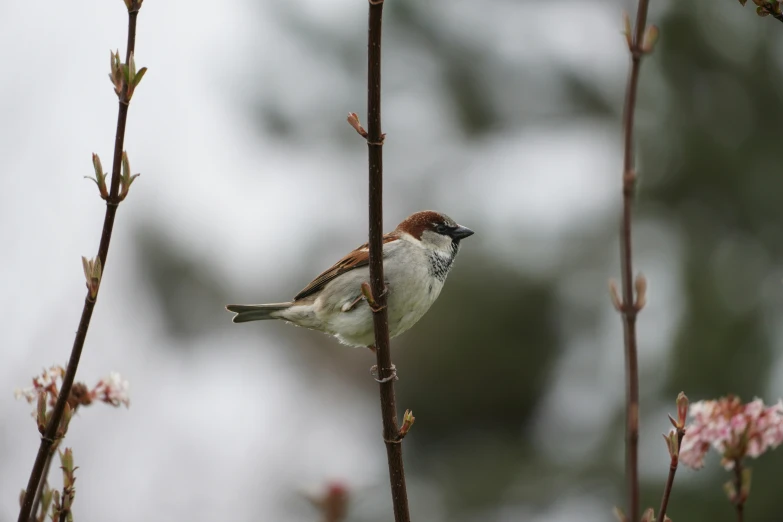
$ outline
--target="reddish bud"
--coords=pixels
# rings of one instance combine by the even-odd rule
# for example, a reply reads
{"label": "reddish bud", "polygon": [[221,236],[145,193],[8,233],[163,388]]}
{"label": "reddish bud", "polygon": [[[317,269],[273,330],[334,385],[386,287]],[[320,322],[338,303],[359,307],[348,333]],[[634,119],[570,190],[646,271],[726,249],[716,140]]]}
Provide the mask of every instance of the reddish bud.
{"label": "reddish bud", "polygon": [[623,14],[623,24],[624,28],[623,33],[625,35],[627,44],[629,49],[631,49],[633,45],[633,41],[631,20],[629,14],[624,11]]}
{"label": "reddish bud", "polygon": [[643,274],[639,274],[635,280],[636,300],[634,304],[636,310],[639,311],[643,309],[646,304],[646,300],[647,282],[646,278]]}
{"label": "reddish bud", "polygon": [[751,486],[752,472],[752,468],[744,468],[742,471],[740,495],[743,500],[747,499],[749,495]]}
{"label": "reddish bud", "polygon": [[732,481],[727,481],[723,486],[724,492],[727,496],[728,500],[733,503],[734,503],[737,497],[737,492],[735,487]]}
{"label": "reddish bud", "polygon": [[663,436],[666,442],[669,454],[673,461],[675,461],[678,459],[679,449],[679,443],[677,431],[671,430],[668,434],[664,434]]}
{"label": "reddish bud", "polygon": [[404,437],[409,431],[413,425],[415,421],[415,417],[413,416],[412,411],[408,409],[405,413],[403,417],[403,423],[399,431],[400,438]]}
{"label": "reddish bud", "polygon": [[655,522],[656,518],[655,520],[654,512],[653,508],[647,508],[644,512],[641,519],[641,522]]}
{"label": "reddish bud", "polygon": [[47,393],[44,391],[39,391],[36,412],[36,418],[38,426],[39,433],[44,434],[46,428],[47,420]]}
{"label": "reddish bud", "polygon": [[678,418],[676,427],[679,429],[683,429],[687,420],[688,411],[689,407],[689,401],[687,397],[684,392],[680,392],[676,400]]}
{"label": "reddish bud", "polygon": [[319,496],[312,496],[308,495],[308,500],[323,514],[322,519],[326,522],[341,522],[346,519],[348,510],[349,495],[349,491],[346,485],[338,481],[331,481],[327,486],[325,493]]}
{"label": "reddish bud", "polygon": [[347,121],[362,137],[367,138],[368,132],[364,129],[360,123],[359,117],[358,117],[357,113],[352,112],[348,114]]}
{"label": "reddish bud", "polygon": [[622,300],[620,297],[617,283],[614,279],[610,279],[608,284],[609,286],[610,297],[614,307],[618,312],[622,312],[623,308]]}
{"label": "reddish bud", "polygon": [[122,155],[120,184],[121,188],[119,196],[120,201],[124,200],[128,193],[130,187],[135,179],[141,175],[139,173],[131,175],[131,171],[129,163],[129,159],[126,151],[123,151]]}
{"label": "reddish bud", "polygon": [[100,284],[102,272],[101,261],[99,257],[93,259],[89,259],[82,257],[83,268],[86,281],[92,299],[96,298]]}
{"label": "reddish bud", "polygon": [[650,53],[652,52],[657,41],[659,36],[659,31],[658,27],[654,25],[651,25],[646,28],[643,38],[642,46],[641,50],[645,53]]}

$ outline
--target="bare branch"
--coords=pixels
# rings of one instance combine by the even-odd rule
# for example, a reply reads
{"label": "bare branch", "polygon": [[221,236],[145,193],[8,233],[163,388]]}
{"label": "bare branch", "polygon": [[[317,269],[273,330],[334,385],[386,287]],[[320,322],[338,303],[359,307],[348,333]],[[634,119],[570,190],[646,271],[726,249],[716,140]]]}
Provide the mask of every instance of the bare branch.
{"label": "bare branch", "polygon": [[[59,394],[49,421],[43,434],[34,465],[32,469],[17,522],[28,522],[33,508],[33,502],[41,482],[45,480],[44,473],[54,445],[74,380],[97,298],[98,287],[88,289],[70,357]],[[119,192],[121,177],[121,169],[127,117],[131,93],[126,89],[118,93],[119,103],[110,189],[106,201],[106,209],[96,265],[105,268],[116,214],[120,199]],[[125,0],[128,11],[128,27],[126,57],[126,64],[130,64],[135,46],[136,24],[137,16],[143,0]]]}
{"label": "bare branch", "polygon": [[[633,142],[634,119],[641,59],[643,55],[650,52],[657,37],[657,31],[646,31],[646,23],[649,0],[639,0],[635,25],[632,33],[629,19],[626,15],[626,36],[631,57],[631,66],[627,85],[623,119],[624,145],[624,162],[622,182],[623,205],[621,227],[622,301],[621,315],[624,328],[624,333],[626,368],[626,473],[628,501],[628,520],[639,520],[640,505],[639,499],[638,449],[639,427],[639,393],[636,324],[637,313],[647,298],[643,294],[638,300],[634,298],[634,283],[632,263],[632,207],[636,177]],[[646,291],[646,280],[643,287]]]}
{"label": "bare branch", "polygon": [[[384,135],[381,130],[381,37],[383,0],[369,0],[368,57],[368,88],[367,111],[368,127],[366,131],[360,124],[356,114],[349,115],[348,122],[367,140],[369,156],[369,233],[370,295],[367,300],[372,303],[375,337],[375,343],[383,425],[383,439],[386,445],[395,522],[410,522],[401,444],[402,436],[398,424],[394,384],[396,372],[391,360],[386,290],[384,280],[382,250],[383,222],[383,179],[382,154]],[[405,434],[413,422],[413,416],[408,413]]]}

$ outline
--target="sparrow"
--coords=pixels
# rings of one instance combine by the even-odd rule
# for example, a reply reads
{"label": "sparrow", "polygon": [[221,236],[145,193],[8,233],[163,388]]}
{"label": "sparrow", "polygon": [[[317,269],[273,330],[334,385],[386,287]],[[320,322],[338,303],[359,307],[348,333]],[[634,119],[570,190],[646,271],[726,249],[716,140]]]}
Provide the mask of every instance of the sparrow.
{"label": "sparrow", "polygon": [[[413,214],[400,223],[395,230],[383,236],[383,259],[390,337],[396,337],[409,329],[420,320],[439,296],[460,247],[460,241],[472,235],[473,231],[460,225],[444,214],[433,211],[421,211]],[[362,283],[369,283],[369,249],[366,243],[349,253],[328,269],[319,275],[289,302],[252,305],[228,305],[225,309],[236,314],[233,318],[234,323],[276,319],[335,336],[341,343],[352,346],[373,348],[374,342],[373,308],[362,291]]]}

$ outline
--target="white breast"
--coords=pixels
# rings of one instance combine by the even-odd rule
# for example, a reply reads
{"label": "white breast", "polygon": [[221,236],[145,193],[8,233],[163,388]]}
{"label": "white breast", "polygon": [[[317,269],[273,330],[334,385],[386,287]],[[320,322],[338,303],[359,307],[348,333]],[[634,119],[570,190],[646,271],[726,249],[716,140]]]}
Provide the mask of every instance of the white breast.
{"label": "white breast", "polygon": [[[384,276],[389,285],[388,310],[390,336],[394,337],[406,331],[419,321],[438,297],[443,287],[443,282],[431,274],[427,252],[419,246],[404,240],[398,240],[384,245]],[[348,272],[327,285],[318,297],[314,307],[322,325],[328,324],[330,333],[346,344],[357,346],[369,346],[374,344],[374,331],[372,313],[366,302],[362,301],[349,310],[344,312],[343,306],[350,303],[360,295],[361,283],[369,280],[369,267],[363,267]]]}

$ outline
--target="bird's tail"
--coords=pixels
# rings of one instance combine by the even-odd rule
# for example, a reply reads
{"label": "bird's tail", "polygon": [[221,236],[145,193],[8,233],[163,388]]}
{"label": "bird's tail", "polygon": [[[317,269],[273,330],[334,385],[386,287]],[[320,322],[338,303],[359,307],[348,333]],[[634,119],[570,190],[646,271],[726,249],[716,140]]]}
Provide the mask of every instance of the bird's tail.
{"label": "bird's tail", "polygon": [[293,304],[289,302],[287,303],[280,303],[253,305],[227,305],[226,308],[228,311],[236,313],[232,320],[235,323],[240,323],[261,320],[276,319],[281,317],[275,313],[285,310]]}

